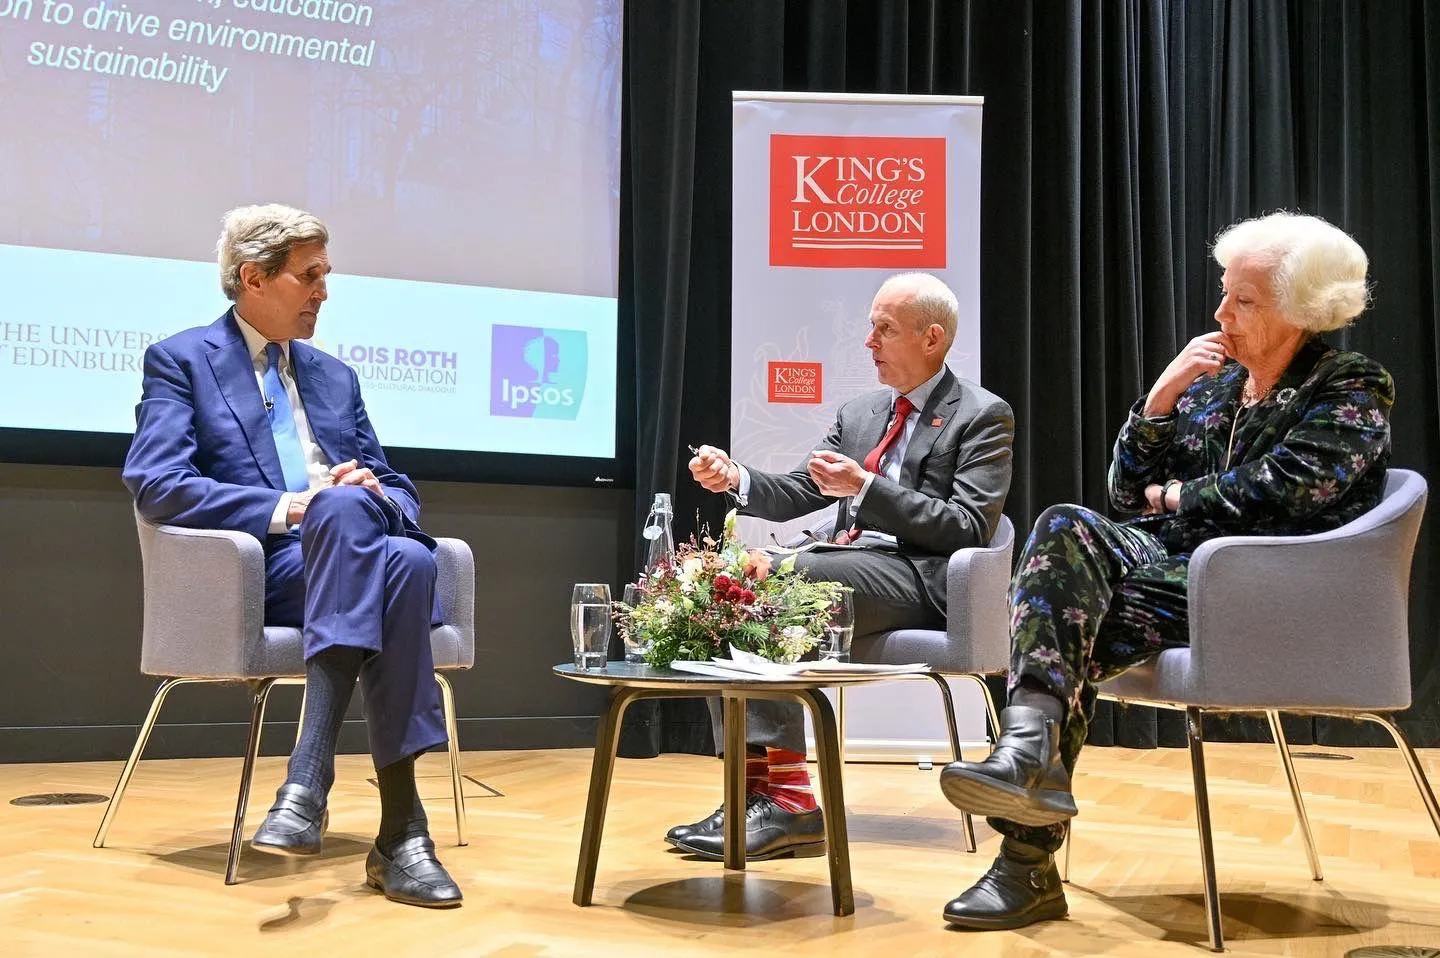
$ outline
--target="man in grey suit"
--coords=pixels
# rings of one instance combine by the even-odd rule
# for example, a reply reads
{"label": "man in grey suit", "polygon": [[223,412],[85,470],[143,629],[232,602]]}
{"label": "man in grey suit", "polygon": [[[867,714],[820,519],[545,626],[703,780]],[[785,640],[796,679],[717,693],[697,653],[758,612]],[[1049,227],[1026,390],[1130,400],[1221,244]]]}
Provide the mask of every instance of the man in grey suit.
{"label": "man in grey suit", "polygon": [[[874,298],[866,341],[883,389],[844,403],[828,433],[793,472],[779,474],[744,468],[715,446],[701,446],[688,465],[694,477],[707,490],[734,495],[743,514],[783,522],[837,502],[836,520],[828,542],[815,544],[798,555],[797,564],[811,579],[838,581],[854,589],[856,635],[905,628],[944,628],[948,558],[956,549],[987,544],[998,525],[1011,477],[1013,415],[1007,403],[975,384],[957,378],[944,363],[956,333],[959,307],[954,293],[933,275],[909,272],[888,278]],[[824,845],[823,820],[815,802],[806,766],[802,711],[798,703],[750,702],[747,714],[747,858],[766,859]],[[723,860],[723,808],[697,823],[672,828],[665,839],[679,849],[713,860]],[[719,705],[712,703],[719,745]]]}

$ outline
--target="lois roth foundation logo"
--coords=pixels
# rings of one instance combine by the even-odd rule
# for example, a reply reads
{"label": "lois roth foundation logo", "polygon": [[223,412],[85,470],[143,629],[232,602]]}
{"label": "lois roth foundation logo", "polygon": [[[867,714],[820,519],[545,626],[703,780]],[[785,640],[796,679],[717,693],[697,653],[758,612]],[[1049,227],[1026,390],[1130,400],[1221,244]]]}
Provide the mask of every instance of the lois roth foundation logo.
{"label": "lois roth foundation logo", "polygon": [[767,363],[768,401],[772,403],[819,404],[823,401],[823,385],[822,364],[817,362],[772,361]]}
{"label": "lois roth foundation logo", "polygon": [[785,267],[930,269],[946,267],[945,176],[946,143],[943,137],[873,137],[772,134],[770,144],[770,265]]}

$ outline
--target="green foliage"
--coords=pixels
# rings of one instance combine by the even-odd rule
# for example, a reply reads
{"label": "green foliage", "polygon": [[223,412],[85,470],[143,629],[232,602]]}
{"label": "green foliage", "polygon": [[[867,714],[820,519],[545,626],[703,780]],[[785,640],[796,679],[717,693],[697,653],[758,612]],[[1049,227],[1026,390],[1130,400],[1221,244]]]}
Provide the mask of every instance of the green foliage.
{"label": "green foliage", "polygon": [[733,646],[778,662],[793,662],[818,644],[832,604],[838,599],[841,587],[837,583],[810,581],[788,560],[773,572],[770,556],[762,550],[747,550],[733,537],[734,512],[727,516],[722,539],[680,544],[674,558],[639,581],[643,597],[633,607],[615,602],[617,622],[624,633],[650,645],[645,661],[653,667],[665,667],[675,660],[706,660],[726,653]]}

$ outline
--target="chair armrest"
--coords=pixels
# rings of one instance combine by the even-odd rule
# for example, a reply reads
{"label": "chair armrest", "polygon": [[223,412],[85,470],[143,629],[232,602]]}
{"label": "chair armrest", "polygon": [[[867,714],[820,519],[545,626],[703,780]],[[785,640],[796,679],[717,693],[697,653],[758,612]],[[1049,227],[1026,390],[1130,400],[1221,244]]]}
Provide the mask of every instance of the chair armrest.
{"label": "chair armrest", "polygon": [[970,666],[966,671],[983,672],[1006,671],[1009,660],[1009,643],[1007,595],[1013,561],[1014,533],[1008,518],[1002,518],[1001,525],[989,546],[959,549],[950,558],[947,570],[947,630],[950,642],[958,651],[967,649]]}
{"label": "chair armrest", "polygon": [[1375,697],[1366,707],[1406,707],[1410,698],[1407,607],[1410,559],[1419,519],[1417,514],[1406,542],[1406,529],[1353,523],[1332,531],[1305,536],[1232,536],[1205,541],[1193,554],[1188,572],[1191,655],[1196,674],[1204,676],[1209,698],[1219,689],[1221,706],[1276,701],[1278,695],[1295,707],[1334,702],[1338,676],[1346,677],[1343,683]]}
{"label": "chair armrest", "polygon": [[458,630],[471,650],[474,645],[474,604],[475,582],[473,551],[465,541],[453,538],[437,538],[435,556],[437,567],[436,596],[442,622]]}
{"label": "chair armrest", "polygon": [[144,605],[141,672],[165,676],[247,676],[247,663],[257,660],[264,633],[264,554],[260,542],[248,533],[208,529],[193,529],[144,523],[141,528],[141,543],[144,556]]}

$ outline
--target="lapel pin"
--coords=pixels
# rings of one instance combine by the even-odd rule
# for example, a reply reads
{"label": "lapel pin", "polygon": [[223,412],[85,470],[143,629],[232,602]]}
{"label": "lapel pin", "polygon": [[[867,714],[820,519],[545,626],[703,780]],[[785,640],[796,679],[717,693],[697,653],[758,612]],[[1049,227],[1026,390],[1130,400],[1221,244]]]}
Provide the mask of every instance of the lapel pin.
{"label": "lapel pin", "polygon": [[943,425],[943,419],[940,417],[933,417],[930,424],[933,427],[939,427]]}

